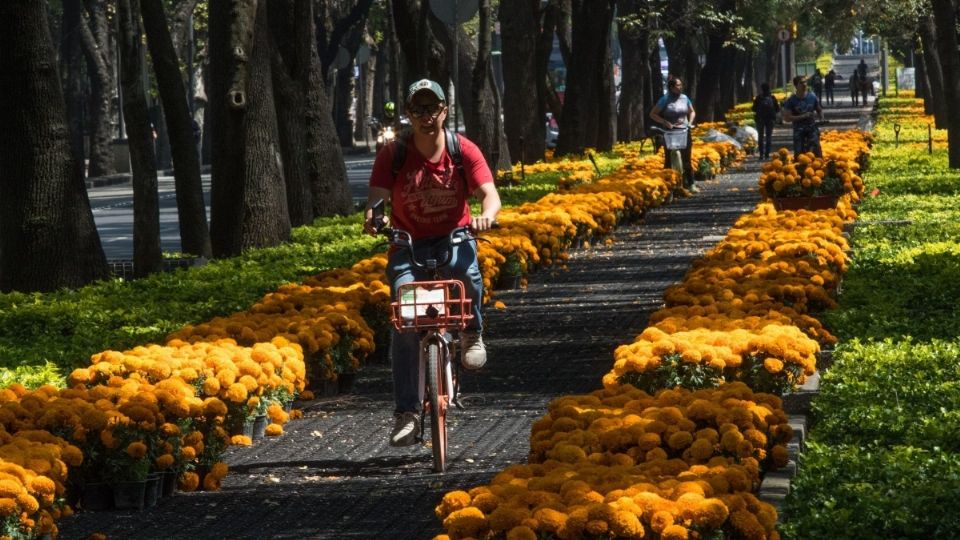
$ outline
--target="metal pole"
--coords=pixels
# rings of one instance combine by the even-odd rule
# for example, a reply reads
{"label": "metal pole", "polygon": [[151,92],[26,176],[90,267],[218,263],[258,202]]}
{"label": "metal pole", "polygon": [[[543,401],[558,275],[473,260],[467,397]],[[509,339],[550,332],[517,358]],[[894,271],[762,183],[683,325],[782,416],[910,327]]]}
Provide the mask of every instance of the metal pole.
{"label": "metal pole", "polygon": [[784,88],[788,88],[787,71],[787,59],[786,52],[787,42],[782,40],[781,45],[781,65],[782,85]]}
{"label": "metal pole", "polygon": [[195,55],[195,41],[193,25],[193,14],[191,13],[188,18],[188,48],[187,59],[188,81],[187,96],[189,112],[192,120],[195,112],[194,91],[196,82],[195,77],[194,61]]}

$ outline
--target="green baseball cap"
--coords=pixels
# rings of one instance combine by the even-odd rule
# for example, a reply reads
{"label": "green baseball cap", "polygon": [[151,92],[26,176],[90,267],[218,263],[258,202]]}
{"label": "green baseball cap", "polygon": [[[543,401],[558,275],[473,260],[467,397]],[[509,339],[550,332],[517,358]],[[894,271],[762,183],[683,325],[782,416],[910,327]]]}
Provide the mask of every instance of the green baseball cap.
{"label": "green baseball cap", "polygon": [[410,102],[415,94],[421,91],[429,91],[435,95],[440,101],[445,101],[445,95],[440,85],[435,81],[427,79],[422,79],[415,82],[409,86],[408,90],[407,103]]}

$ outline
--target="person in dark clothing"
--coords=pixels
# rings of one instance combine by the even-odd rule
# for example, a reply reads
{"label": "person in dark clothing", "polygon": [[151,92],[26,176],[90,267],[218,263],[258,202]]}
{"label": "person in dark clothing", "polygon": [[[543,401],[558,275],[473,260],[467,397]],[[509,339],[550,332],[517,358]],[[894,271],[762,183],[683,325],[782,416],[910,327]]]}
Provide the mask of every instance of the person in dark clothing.
{"label": "person in dark clothing", "polygon": [[823,85],[823,77],[819,69],[817,68],[814,73],[811,77],[809,82],[814,94],[817,95],[818,99],[822,99]]}
{"label": "person in dark clothing", "polygon": [[836,74],[835,70],[831,69],[826,75],[824,81],[824,87],[825,97],[821,100],[824,104],[834,105],[834,93],[835,83],[837,79],[842,79],[842,76]]}
{"label": "person in dark clothing", "polygon": [[856,69],[851,75],[849,81],[850,93],[852,101],[852,106],[858,106],[859,92],[859,77]]}
{"label": "person in dark clothing", "polygon": [[776,97],[772,95],[769,84],[765,82],[761,84],[761,93],[754,100],[752,108],[755,116],[755,122],[758,133],[758,152],[760,159],[768,159],[771,149],[772,130],[776,119],[776,115],[780,110],[780,105]]}

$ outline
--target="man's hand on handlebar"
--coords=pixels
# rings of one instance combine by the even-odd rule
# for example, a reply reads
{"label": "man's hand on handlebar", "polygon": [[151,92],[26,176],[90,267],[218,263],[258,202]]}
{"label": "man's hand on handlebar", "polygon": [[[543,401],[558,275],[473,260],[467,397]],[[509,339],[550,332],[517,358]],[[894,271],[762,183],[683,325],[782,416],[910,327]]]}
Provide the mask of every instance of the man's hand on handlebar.
{"label": "man's hand on handlebar", "polygon": [[470,226],[473,232],[482,232],[494,228],[496,221],[494,218],[492,218],[481,216],[472,217]]}
{"label": "man's hand on handlebar", "polygon": [[370,209],[366,209],[363,227],[364,232],[372,236],[377,236],[382,229],[389,226],[389,217],[380,217],[379,219],[375,219]]}

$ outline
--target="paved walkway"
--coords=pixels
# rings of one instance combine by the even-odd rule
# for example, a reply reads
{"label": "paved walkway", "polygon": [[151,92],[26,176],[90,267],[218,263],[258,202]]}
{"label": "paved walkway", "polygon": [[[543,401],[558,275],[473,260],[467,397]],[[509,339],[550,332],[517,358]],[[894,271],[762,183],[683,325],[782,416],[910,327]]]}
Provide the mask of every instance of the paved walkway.
{"label": "paved walkway", "polygon": [[[83,539],[93,532],[105,532],[109,538],[167,539],[172,538],[211,539],[428,539],[442,531],[432,509],[445,491],[483,484],[508,465],[526,461],[530,425],[543,414],[549,401],[560,395],[589,392],[599,387],[601,376],[612,366],[614,347],[631,340],[645,328],[649,315],[661,306],[664,289],[681,279],[691,263],[723,237],[740,215],[751,210],[758,201],[757,182],[760,164],[751,156],[740,169],[700,184],[703,190],[695,196],[649,212],[642,222],[618,228],[612,245],[572,252],[568,271],[542,271],[532,275],[526,291],[506,291],[496,296],[508,306],[505,310],[488,309],[486,339],[490,356],[489,366],[477,374],[469,374],[463,384],[468,410],[455,415],[450,433],[452,464],[445,475],[432,474],[430,449],[419,446],[404,450],[387,446],[387,434],[392,423],[389,369],[386,365],[371,365],[360,374],[353,394],[303,404],[305,418],[289,423],[283,437],[264,440],[251,447],[231,448],[225,457],[232,470],[218,493],[179,493],[140,513],[80,513],[61,522],[62,539]],[[839,124],[852,124],[866,109],[836,109],[828,113]],[[789,136],[788,128],[777,128],[774,143],[785,144]]]}

